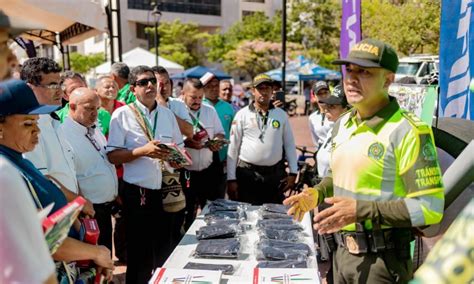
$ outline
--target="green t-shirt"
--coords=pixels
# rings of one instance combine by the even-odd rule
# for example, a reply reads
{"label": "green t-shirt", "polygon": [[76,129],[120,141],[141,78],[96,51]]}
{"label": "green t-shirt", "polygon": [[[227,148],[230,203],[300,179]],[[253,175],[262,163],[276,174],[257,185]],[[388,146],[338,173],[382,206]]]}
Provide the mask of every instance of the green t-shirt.
{"label": "green t-shirt", "polygon": [[[235,113],[232,105],[220,99],[215,105],[210,101],[204,97],[203,101],[210,106],[214,107],[218,115],[223,127],[225,131],[225,138],[228,139],[230,138],[230,132],[231,126]],[[219,152],[220,161],[226,160],[227,154],[228,146],[224,146]]]}
{"label": "green t-shirt", "polygon": [[[111,117],[110,113],[106,110],[102,108],[100,108],[98,112],[98,125],[97,125],[101,130],[104,135],[108,134]],[[57,111],[56,112],[59,118],[61,123],[63,123],[66,117],[67,117],[69,113],[69,109],[70,107],[68,102],[63,108]]]}
{"label": "green t-shirt", "polygon": [[123,102],[126,104],[131,104],[129,103],[135,102],[136,98],[134,94],[130,91],[130,85],[128,83],[122,87],[123,88],[119,90],[116,100]]}
{"label": "green t-shirt", "polygon": [[58,116],[61,122],[61,123],[65,121],[63,120],[68,116],[69,110],[69,103],[67,103],[64,107],[56,111],[56,113]]}

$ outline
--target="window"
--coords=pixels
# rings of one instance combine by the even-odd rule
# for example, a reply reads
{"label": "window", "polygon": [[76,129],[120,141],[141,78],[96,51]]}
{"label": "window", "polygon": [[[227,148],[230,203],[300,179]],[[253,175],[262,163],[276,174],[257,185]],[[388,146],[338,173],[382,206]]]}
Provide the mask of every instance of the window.
{"label": "window", "polygon": [[148,39],[148,35],[145,32],[145,28],[149,27],[153,27],[141,23],[137,23],[136,26],[136,34],[137,38],[146,40]]}
{"label": "window", "polygon": [[242,18],[246,16],[250,16],[256,13],[256,11],[252,11],[242,10]]}
{"label": "window", "polygon": [[103,39],[104,41],[104,34],[100,34],[94,37],[94,43],[98,43],[102,41]]}
{"label": "window", "polygon": [[[163,12],[171,12],[179,13],[196,14],[221,16],[221,0],[161,0],[156,2],[160,3],[159,4],[159,9]],[[148,10],[152,10],[151,4],[152,0],[128,0],[128,8],[133,9]]]}
{"label": "window", "polygon": [[70,45],[69,47],[69,51],[70,53],[77,52],[78,51],[78,47],[76,46],[74,46]]}

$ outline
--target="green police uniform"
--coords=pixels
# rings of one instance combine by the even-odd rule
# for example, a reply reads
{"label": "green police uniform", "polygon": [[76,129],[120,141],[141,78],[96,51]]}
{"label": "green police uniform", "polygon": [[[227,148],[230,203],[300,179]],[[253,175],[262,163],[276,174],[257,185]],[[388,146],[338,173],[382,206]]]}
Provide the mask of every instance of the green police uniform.
{"label": "green police uniform", "polygon": [[331,172],[316,189],[320,192],[319,201],[328,196],[349,197],[357,200],[357,221],[359,225],[351,224],[335,235],[340,246],[334,256],[334,279],[336,283],[352,282],[357,283],[381,283],[406,282],[412,277],[411,262],[409,255],[409,245],[411,234],[409,229],[401,229],[438,223],[442,219],[444,206],[444,190],[431,128],[411,113],[401,110],[396,100],[390,96],[390,103],[371,118],[361,121],[357,118],[355,109],[346,113],[334,124],[331,163]]}

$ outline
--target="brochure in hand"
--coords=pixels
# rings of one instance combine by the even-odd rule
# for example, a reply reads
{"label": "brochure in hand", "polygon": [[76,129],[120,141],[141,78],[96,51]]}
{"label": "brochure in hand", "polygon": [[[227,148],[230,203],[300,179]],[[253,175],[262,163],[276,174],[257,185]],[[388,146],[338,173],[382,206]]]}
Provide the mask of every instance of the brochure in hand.
{"label": "brochure in hand", "polygon": [[230,144],[230,141],[225,139],[213,138],[215,139],[212,139],[205,141],[204,147],[208,147],[212,146],[217,145],[222,148],[223,147],[226,145]]}
{"label": "brochure in hand", "polygon": [[178,147],[175,143],[160,143],[162,144],[158,144],[158,147],[169,150],[171,153],[169,158],[166,162],[175,162],[179,165],[181,166],[185,166],[192,165],[192,160],[190,156],[184,148],[182,148]]}
{"label": "brochure in hand", "polygon": [[163,284],[167,283],[171,284],[178,283],[194,283],[207,284],[220,283],[222,272],[220,271],[203,270],[185,269],[157,268],[153,276],[147,284]]}
{"label": "brochure in hand", "polygon": [[68,235],[70,228],[74,222],[81,211],[86,201],[83,197],[78,197],[70,202],[62,208],[57,211],[48,217],[45,218],[42,222],[43,229],[45,234],[45,238],[49,248],[51,254],[55,253],[57,249]]}

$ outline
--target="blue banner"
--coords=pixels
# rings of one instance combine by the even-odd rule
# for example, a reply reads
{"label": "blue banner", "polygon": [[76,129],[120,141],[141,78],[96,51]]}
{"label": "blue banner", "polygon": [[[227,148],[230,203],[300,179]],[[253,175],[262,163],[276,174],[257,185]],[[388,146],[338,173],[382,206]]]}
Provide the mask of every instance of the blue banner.
{"label": "blue banner", "polygon": [[441,14],[440,55],[440,116],[461,118],[470,120],[474,120],[474,93],[469,88],[470,83],[474,75],[474,20],[472,12],[474,5],[474,0],[462,0],[458,1],[442,1]]}

